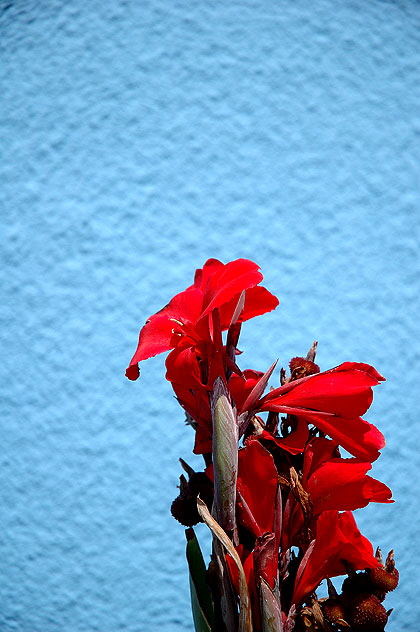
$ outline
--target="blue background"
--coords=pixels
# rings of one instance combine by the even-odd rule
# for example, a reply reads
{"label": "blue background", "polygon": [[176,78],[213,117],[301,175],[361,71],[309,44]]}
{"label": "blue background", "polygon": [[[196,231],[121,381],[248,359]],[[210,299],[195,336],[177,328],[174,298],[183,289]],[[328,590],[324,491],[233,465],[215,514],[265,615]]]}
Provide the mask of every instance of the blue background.
{"label": "blue background", "polygon": [[264,370],[278,357],[284,367],[292,356],[304,354],[314,339],[319,341],[318,361],[324,370],[347,360],[371,362],[386,378],[367,417],[385,433],[388,443],[372,474],[393,487],[395,505],[374,505],[355,513],[362,532],[385,551],[394,547],[402,584],[385,602],[395,608],[387,630],[417,632],[419,619],[418,526],[419,229],[420,5],[417,1],[253,0],[121,0],[65,1],[0,0],[1,194],[1,404],[2,408],[0,570],[0,629],[5,632],[172,632],[192,629],[182,527],[168,514],[180,473],[179,455],[199,467],[199,457],[189,457],[194,439],[164,379],[163,356],[144,363],[140,381],[131,384],[123,375],[144,320],[192,282],[193,272],[210,256],[226,261],[245,256],[261,264],[266,286],[282,300],[279,309],[244,326],[241,366]]}

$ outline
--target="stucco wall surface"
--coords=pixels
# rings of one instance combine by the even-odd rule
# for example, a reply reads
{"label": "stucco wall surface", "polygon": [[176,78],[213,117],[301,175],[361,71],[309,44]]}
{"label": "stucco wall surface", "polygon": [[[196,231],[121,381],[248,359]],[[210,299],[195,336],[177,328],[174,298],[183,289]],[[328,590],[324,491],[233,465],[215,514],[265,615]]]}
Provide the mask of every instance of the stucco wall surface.
{"label": "stucco wall surface", "polygon": [[324,370],[347,360],[370,362],[386,376],[367,418],[383,430],[388,443],[372,474],[392,487],[396,504],[371,506],[355,513],[361,531],[385,552],[394,547],[402,585],[386,601],[392,613],[388,632],[417,632],[420,615],[418,542],[419,411],[419,230],[420,4],[413,0],[316,0],[211,0],[71,0],[0,0],[0,122],[1,363],[0,618],[1,632],[192,632],[183,530],[167,510],[177,491],[180,455],[199,468],[199,457],[190,457],[193,437],[164,377],[164,357],[145,362],[139,382],[131,383],[123,377],[143,322],[192,281],[193,271],[208,258],[252,258],[262,266],[266,286],[282,300],[279,309],[244,326],[241,366],[264,370],[277,358],[284,367],[292,356],[304,354],[314,339],[319,341],[318,361]]}

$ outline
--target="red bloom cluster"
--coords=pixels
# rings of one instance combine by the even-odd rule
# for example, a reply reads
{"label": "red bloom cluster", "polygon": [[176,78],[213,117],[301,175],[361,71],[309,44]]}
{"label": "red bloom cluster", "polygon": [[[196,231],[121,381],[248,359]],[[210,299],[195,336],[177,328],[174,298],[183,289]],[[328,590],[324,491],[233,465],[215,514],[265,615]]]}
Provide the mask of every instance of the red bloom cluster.
{"label": "red bloom cluster", "polygon": [[[242,258],[225,265],[215,259],[210,259],[195,274],[194,284],[175,296],[163,309],[149,318],[140,332],[138,347],[126,371],[126,376],[133,381],[139,377],[138,363],[159,353],[172,349],[166,360],[166,378],[170,381],[179,401],[189,416],[197,425],[195,453],[211,452],[212,447],[211,428],[212,421],[209,398],[215,379],[220,376],[225,379],[233,370],[241,374],[235,363],[235,350],[242,322],[274,309],[279,303],[278,299],[258,284],[262,281],[263,276],[254,262]],[[228,330],[227,343],[223,346],[222,331]]]}
{"label": "red bloom cluster", "polygon": [[[242,322],[272,310],[279,304],[277,298],[259,284],[263,278],[255,262],[241,259],[225,264],[211,258],[196,274],[193,285],[174,297],[165,308],[149,318],[140,332],[138,347],[126,372],[128,378],[134,380],[139,376],[138,362],[164,351],[170,351],[166,361],[166,376],[195,431],[195,452],[205,456],[206,473],[196,473],[182,461],[190,479],[181,476],[180,495],[172,506],[173,515],[188,527],[195,524],[201,517],[214,532],[215,544],[210,576],[212,612],[210,617],[202,587],[196,596],[195,621],[197,630],[245,629],[291,631],[318,625],[322,609],[311,608],[316,600],[315,590],[323,579],[367,569],[378,569],[381,565],[370,543],[358,530],[352,512],[372,502],[391,503],[391,489],[367,474],[385,442],[378,429],[362,418],[372,402],[372,388],[384,379],[371,365],[348,362],[322,373],[314,362],[316,346],[303,358],[292,358],[289,379],[282,370],[280,386],[264,394],[275,365],[265,373],[253,370],[241,371],[236,363],[238,341]],[[352,629],[384,630],[384,616],[381,611],[380,624],[370,621],[368,628],[358,627],[352,619]],[[325,617],[322,630],[348,628],[348,621],[333,623]],[[213,514],[213,519],[197,506],[197,496],[203,499]],[[352,618],[352,607],[346,604],[345,617]],[[340,446],[353,456],[341,457]],[[207,627],[200,627],[199,616],[204,617]]]}

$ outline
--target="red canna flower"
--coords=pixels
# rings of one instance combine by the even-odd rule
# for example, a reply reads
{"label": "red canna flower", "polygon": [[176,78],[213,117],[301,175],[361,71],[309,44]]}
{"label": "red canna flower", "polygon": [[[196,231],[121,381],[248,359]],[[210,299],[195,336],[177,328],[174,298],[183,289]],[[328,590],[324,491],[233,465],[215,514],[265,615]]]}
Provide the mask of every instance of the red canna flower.
{"label": "red canna flower", "polygon": [[[290,378],[281,370],[281,386],[263,395],[277,362],[264,373],[251,370],[241,371],[236,363],[241,322],[277,308],[279,300],[260,284],[263,277],[256,263],[241,258],[226,264],[211,258],[195,274],[193,284],[172,298],[164,308],[149,318],[140,332],[137,349],[126,371],[126,376],[133,381],[139,377],[139,362],[163,352],[170,351],[166,359],[166,376],[195,431],[194,453],[204,455],[208,496],[204,504],[191,485],[200,476],[181,459],[181,463],[189,478],[181,477],[181,493],[172,506],[174,516],[183,524],[195,524],[199,516],[211,529],[216,543],[207,576],[212,595],[208,593],[204,570],[188,553],[194,617],[211,622],[212,629],[281,629],[290,632],[296,626],[318,624],[315,589],[324,579],[346,574],[372,583],[374,572],[380,571],[395,588],[396,581],[393,564],[382,565],[381,555],[374,556],[371,543],[358,530],[352,511],[371,502],[392,503],[391,489],[367,474],[386,441],[378,429],[362,418],[372,403],[373,390],[384,378],[369,364],[347,362],[322,373],[315,361],[317,342],[313,344],[306,357],[295,357],[290,362]],[[358,603],[357,622],[366,628],[365,612]],[[194,517],[184,515],[184,500],[192,501]],[[339,445],[352,454],[350,458],[341,457]],[[261,412],[269,413],[266,423],[257,414]],[[364,569],[365,573],[350,573]]]}
{"label": "red canna flower", "polygon": [[332,438],[354,456],[371,462],[379,457],[379,451],[385,444],[384,437],[377,428],[360,417],[369,408],[373,398],[372,387],[384,379],[371,365],[347,362],[333,369],[292,381],[272,391],[260,400],[253,403],[253,411],[272,411],[296,416],[300,422],[298,429],[302,441],[294,441],[293,433],[286,439],[275,439],[278,444],[287,450],[290,444],[292,453],[303,451],[308,435],[302,429],[302,420],[313,425]]}
{"label": "red canna flower", "polygon": [[371,502],[390,503],[394,502],[391,498],[392,492],[385,484],[365,474],[372,466],[370,462],[355,458],[341,458],[337,453],[337,442],[324,438],[315,438],[305,447],[302,485],[310,495],[313,514],[315,516],[326,510],[352,510],[366,506]]}
{"label": "red canna flower", "polygon": [[297,572],[292,602],[297,605],[303,601],[318,585],[325,577],[333,577],[346,574],[349,567],[353,570],[359,570],[378,567],[380,563],[374,555],[372,546],[368,539],[361,534],[357,527],[355,520],[351,511],[341,513],[332,510],[321,513],[317,521],[315,538],[309,546],[301,562]]}
{"label": "red canna flower", "polygon": [[228,329],[242,292],[245,291],[245,303],[238,320],[241,322],[274,309],[279,303],[278,299],[267,290],[259,285],[263,278],[258,265],[248,259],[239,259],[226,264],[214,259],[210,259],[195,274],[194,284],[175,296],[163,309],[149,318],[140,332],[138,347],[125,373],[128,378],[135,381],[139,376],[138,362],[181,345],[203,351],[203,344],[212,343],[212,330],[209,317],[213,310],[218,310],[221,331]]}

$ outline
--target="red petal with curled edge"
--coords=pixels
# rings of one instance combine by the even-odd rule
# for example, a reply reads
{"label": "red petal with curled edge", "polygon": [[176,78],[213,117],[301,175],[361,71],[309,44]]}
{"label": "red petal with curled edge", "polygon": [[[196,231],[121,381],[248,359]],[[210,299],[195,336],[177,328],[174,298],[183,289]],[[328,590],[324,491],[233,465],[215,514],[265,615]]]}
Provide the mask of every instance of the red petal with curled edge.
{"label": "red petal with curled edge", "polygon": [[[303,482],[305,489],[310,493],[314,516],[326,510],[352,510],[367,506],[369,502],[379,502],[388,503],[393,502],[391,498],[392,492],[385,484],[367,475],[366,472],[372,467],[370,462],[366,462],[355,458],[346,459],[340,458],[336,458],[323,462],[313,472],[310,477],[306,479],[305,464],[304,462],[304,478]],[[307,451],[312,450],[316,445],[308,447]]]}
{"label": "red petal with curled edge", "polygon": [[140,331],[139,340],[137,349],[130,362],[129,366],[126,371],[126,376],[130,379],[136,379],[139,375],[138,362],[169,350],[173,347],[172,340],[174,323],[170,321],[165,314],[159,314],[151,317]]}
{"label": "red petal with curled edge", "polygon": [[270,410],[283,412],[282,407],[299,407],[307,409],[331,413],[346,418],[358,417],[364,414],[370,406],[373,396],[371,387],[379,383],[376,370],[372,367],[355,363],[346,363],[334,369],[291,382],[268,393],[259,403],[259,410]]}
{"label": "red petal with curled edge", "polygon": [[380,564],[374,555],[372,546],[368,539],[361,534],[351,512],[325,511],[318,518],[316,526],[316,537],[313,544],[304,557],[298,569],[292,601],[297,605],[307,597],[324,578],[342,575],[347,573],[346,563],[354,570],[359,570],[378,567]]}
{"label": "red petal with curled edge", "polygon": [[137,380],[140,375],[140,371],[137,363],[135,362],[136,363],[132,364],[126,369],[125,376],[129,379],[133,381]]}
{"label": "red petal with curled edge", "polygon": [[195,273],[194,282],[194,287],[198,288],[203,294],[204,294],[210,278],[218,271],[220,271],[225,265],[220,261],[216,259],[212,258],[206,261],[202,269],[197,269]]}
{"label": "red petal with curled edge", "polygon": [[233,299],[244,290],[255,286],[262,281],[263,277],[257,264],[247,259],[239,259],[223,265],[223,268],[219,267],[212,275],[208,277],[203,299],[203,311],[200,318],[204,317],[214,309],[220,307]]}
{"label": "red petal with curled edge", "polygon": [[178,330],[182,330],[182,326],[178,325],[177,321],[188,324],[194,323],[201,312],[202,295],[196,288],[191,287],[173,298],[168,305],[157,313],[151,316],[141,330],[139,336],[138,346],[125,375],[131,379],[136,379],[138,376],[138,371],[135,367],[139,362],[176,347],[176,337],[174,337],[174,329]]}
{"label": "red petal with curled edge", "polygon": [[[244,308],[239,318],[240,323],[273,310],[279,305],[279,300],[265,288],[261,286],[246,288]],[[229,326],[240,295],[238,293],[234,298],[220,307],[219,308],[221,316],[222,328],[226,330]]]}
{"label": "red petal with curled edge", "polygon": [[239,450],[238,461],[238,471],[237,488],[245,501],[261,531],[253,534],[257,537],[266,531],[272,532],[274,528],[274,512],[278,481],[278,476],[272,455],[266,450],[258,440],[252,439],[246,442],[245,448]]}
{"label": "red petal with curled edge", "polygon": [[385,439],[381,432],[372,424],[361,418],[345,419],[331,415],[327,413],[313,413],[309,411],[296,410],[292,414],[299,415],[308,422],[315,425],[319,429],[333,439],[352,455],[366,461],[374,462],[379,456],[379,450],[383,448],[385,444]]}

